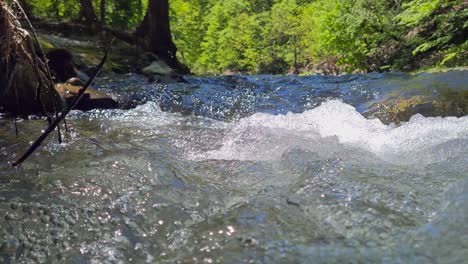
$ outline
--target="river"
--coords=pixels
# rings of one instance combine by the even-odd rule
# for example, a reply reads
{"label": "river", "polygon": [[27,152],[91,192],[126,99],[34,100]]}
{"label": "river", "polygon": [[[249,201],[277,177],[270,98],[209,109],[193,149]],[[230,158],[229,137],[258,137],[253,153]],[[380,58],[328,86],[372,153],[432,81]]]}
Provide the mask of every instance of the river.
{"label": "river", "polygon": [[55,136],[48,139],[39,150],[17,169],[10,169],[7,163],[23,152],[45,127],[45,120],[34,118],[18,121],[19,137],[15,135],[14,122],[0,115],[0,263],[466,263],[468,256],[468,117],[426,117],[416,114],[407,122],[386,125],[377,119],[361,115],[374,103],[397,91],[404,94],[437,93],[444,89],[467,90],[468,71],[409,75],[399,73],[339,76],[277,76],[189,77],[186,84],[147,84],[145,79],[137,74],[99,78],[95,88],[112,93],[118,99],[139,106],[126,110],[94,110],[87,112],[73,111],[67,121],[69,132],[60,145]]}

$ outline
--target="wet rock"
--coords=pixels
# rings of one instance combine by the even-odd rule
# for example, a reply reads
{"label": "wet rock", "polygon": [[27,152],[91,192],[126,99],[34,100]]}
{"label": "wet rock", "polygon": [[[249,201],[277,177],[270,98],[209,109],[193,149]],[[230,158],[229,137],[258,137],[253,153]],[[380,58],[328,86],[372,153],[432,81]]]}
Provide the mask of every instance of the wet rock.
{"label": "wet rock", "polygon": [[70,244],[66,241],[65,240],[62,244],[62,248],[66,250],[70,248]]}
{"label": "wet rock", "polygon": [[4,253],[2,254],[8,253],[12,254],[15,253],[20,244],[18,240],[16,239],[9,239],[5,241],[0,245],[0,253]]}
{"label": "wet rock", "polygon": [[126,247],[130,247],[131,245],[131,243],[129,239],[125,236],[118,236],[114,238],[115,242],[120,244],[121,246]]}
{"label": "wet rock", "polygon": [[248,247],[257,246],[259,242],[258,241],[258,240],[252,237],[242,237],[238,239],[243,246]]}
{"label": "wet rock", "polygon": [[392,123],[399,124],[408,121],[414,114],[420,114],[426,117],[430,117],[443,116],[441,117],[453,116],[460,117],[468,114],[468,91],[452,91],[438,96],[428,95],[398,96],[391,97],[371,105],[368,110],[362,114],[368,118],[379,118],[383,123],[388,124]]}
{"label": "wet rock", "polygon": [[38,263],[45,263],[47,259],[47,255],[46,253],[41,251],[36,251],[38,252],[32,252],[31,254],[31,258]]}
{"label": "wet rock", "polygon": [[16,218],[16,215],[9,213],[8,212],[5,216],[5,220],[9,221],[13,221],[16,220],[17,216]]}
{"label": "wet rock", "polygon": [[48,216],[43,216],[42,218],[41,216],[41,221],[42,223],[46,223],[50,221],[50,217]]}
{"label": "wet rock", "polygon": [[13,202],[10,204],[10,208],[14,210],[18,209],[21,205],[21,204],[17,202]]}
{"label": "wet rock", "polygon": [[160,60],[155,60],[157,61],[154,61],[149,65],[142,69],[142,72],[146,75],[150,76],[155,75],[159,75],[163,76],[168,75],[172,75],[174,72],[175,71],[171,68],[164,62]]}
{"label": "wet rock", "polygon": [[51,212],[50,208],[46,208],[46,207],[42,209],[43,214],[45,215],[49,215]]}
{"label": "wet rock", "polygon": [[66,85],[67,84],[75,86],[84,86],[84,82],[81,79],[74,77],[69,79],[66,81]]}
{"label": "wet rock", "polygon": [[127,227],[133,230],[138,230],[138,225],[133,221],[127,218],[125,220],[125,225],[126,223]]}
{"label": "wet rock", "polygon": [[32,246],[28,241],[24,241],[24,243],[23,241],[21,245],[24,249],[28,249],[28,250],[32,248]]}
{"label": "wet rock", "polygon": [[70,237],[70,238],[74,239],[78,239],[79,237],[78,233],[77,233],[73,231],[72,231],[69,233]]}
{"label": "wet rock", "polygon": [[185,80],[182,75],[181,75],[176,72],[163,61],[161,60],[155,60],[148,66],[142,69],[142,73],[150,78],[148,80],[149,82],[162,83],[186,82],[185,81]]}
{"label": "wet rock", "polygon": [[57,188],[62,188],[63,186],[61,180],[53,180],[51,183],[51,185]]}
{"label": "wet rock", "polygon": [[[119,107],[118,103],[110,96],[106,93],[95,90],[89,87],[84,94],[78,105],[74,108],[79,110],[86,111],[94,109],[113,109]],[[67,104],[71,104],[74,99],[77,95],[79,91],[82,87],[80,86],[71,85],[66,83],[60,83],[56,85],[56,89],[65,101]]]}
{"label": "wet rock", "polygon": [[76,224],[76,222],[72,217],[69,216],[65,217],[66,224],[67,223],[72,226]]}

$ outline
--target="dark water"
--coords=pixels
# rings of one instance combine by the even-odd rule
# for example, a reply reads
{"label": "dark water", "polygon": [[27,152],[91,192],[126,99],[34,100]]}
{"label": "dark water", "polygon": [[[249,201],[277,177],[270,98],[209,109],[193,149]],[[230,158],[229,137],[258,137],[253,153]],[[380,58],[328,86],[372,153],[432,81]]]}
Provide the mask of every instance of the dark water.
{"label": "dark water", "polygon": [[12,121],[0,118],[0,261],[4,263],[339,263],[465,263],[468,256],[468,118],[413,116],[410,121],[399,126],[382,124],[378,119],[367,119],[360,115],[374,103],[393,95],[438,94],[448,90],[467,90],[468,71],[411,76],[400,74],[382,74],[330,77],[255,76],[208,78],[188,78],[189,83],[168,85],[149,84],[141,77],[133,75],[102,78],[96,86],[127,102],[132,101],[140,106],[130,110],[96,110],[85,113],[75,111],[68,121],[69,133],[62,145],[52,138],[19,169],[9,169],[7,162],[26,148],[45,126],[43,120],[25,120],[18,123],[21,137],[16,138]]}

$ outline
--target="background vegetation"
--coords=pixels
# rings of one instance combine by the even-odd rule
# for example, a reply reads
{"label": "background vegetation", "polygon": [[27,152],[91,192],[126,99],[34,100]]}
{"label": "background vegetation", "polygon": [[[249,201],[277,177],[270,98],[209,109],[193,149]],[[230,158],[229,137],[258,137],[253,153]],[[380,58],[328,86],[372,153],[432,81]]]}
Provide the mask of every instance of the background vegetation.
{"label": "background vegetation", "polygon": [[[422,68],[467,66],[468,58],[468,2],[463,0],[231,0],[227,1],[213,0],[170,0],[171,16],[171,28],[174,40],[178,48],[178,58],[194,72],[201,74],[218,74],[227,70],[242,71],[253,73],[322,72],[333,73],[361,71],[414,70]],[[132,30],[139,24],[144,16],[148,0],[107,0],[105,5],[106,23],[114,28]],[[80,9],[79,0],[25,0],[24,3],[35,17],[43,20],[72,21],[77,19]],[[101,0],[93,0],[93,6],[96,14],[100,14]]]}

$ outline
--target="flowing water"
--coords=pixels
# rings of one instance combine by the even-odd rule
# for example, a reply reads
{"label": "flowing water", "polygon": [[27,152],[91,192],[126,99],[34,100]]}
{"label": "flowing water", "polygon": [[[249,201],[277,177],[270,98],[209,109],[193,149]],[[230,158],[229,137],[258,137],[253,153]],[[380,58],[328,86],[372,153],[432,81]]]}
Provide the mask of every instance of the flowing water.
{"label": "flowing water", "polygon": [[74,111],[68,120],[69,133],[61,145],[52,137],[18,169],[10,169],[7,164],[36,138],[45,125],[43,120],[24,120],[17,123],[20,137],[15,136],[13,123],[4,116],[0,122],[0,263],[358,263],[468,263],[468,117],[424,117],[418,114],[402,125],[385,125],[377,119],[366,119],[360,113],[390,93],[397,91],[409,94],[422,92],[437,93],[442,89],[467,89],[468,71],[411,76],[400,74],[355,75],[336,77],[251,76],[247,77],[189,78],[186,84],[147,84],[142,77],[135,75],[101,78],[96,87],[138,107],[128,110],[95,110],[88,112]]}

